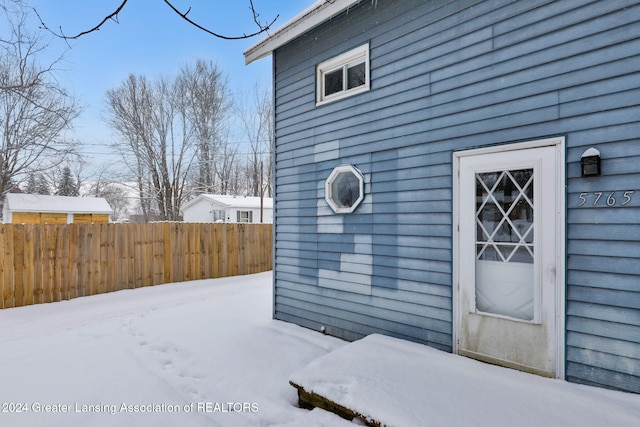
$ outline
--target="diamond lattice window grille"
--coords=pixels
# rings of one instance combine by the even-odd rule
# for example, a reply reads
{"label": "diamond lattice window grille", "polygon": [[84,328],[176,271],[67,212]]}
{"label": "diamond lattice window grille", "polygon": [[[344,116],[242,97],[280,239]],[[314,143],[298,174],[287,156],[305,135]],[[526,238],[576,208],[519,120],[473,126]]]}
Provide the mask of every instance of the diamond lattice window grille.
{"label": "diamond lattice window grille", "polygon": [[476,174],[476,191],[477,259],[501,261],[506,262],[518,262],[533,263],[534,250],[533,245],[534,224],[533,219],[534,210],[533,193],[533,169],[516,170],[480,173]]}

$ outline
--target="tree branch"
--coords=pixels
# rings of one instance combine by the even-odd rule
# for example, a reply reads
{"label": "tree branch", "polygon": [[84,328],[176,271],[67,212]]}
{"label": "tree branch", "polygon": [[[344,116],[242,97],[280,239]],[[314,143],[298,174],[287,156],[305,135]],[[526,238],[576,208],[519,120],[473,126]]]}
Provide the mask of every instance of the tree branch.
{"label": "tree branch", "polygon": [[[180,12],[169,0],[163,0],[175,13],[190,24],[207,33],[216,37],[227,40],[234,40],[250,38],[260,34],[269,30],[279,17],[279,14],[269,23],[261,24],[258,19],[259,15],[254,7],[253,0],[249,0],[250,6],[253,16],[254,21],[259,28],[256,32],[249,34],[244,34],[240,36],[226,36],[212,31],[192,20],[188,16],[192,9],[190,6],[185,13]],[[99,30],[107,21],[112,20],[118,23],[118,16],[128,1],[129,0],[123,0],[116,10],[106,16],[96,25],[92,28],[81,32],[72,36],[65,35],[61,26],[58,32],[52,30],[48,27],[35,8],[32,8],[40,22],[41,27],[57,37],[66,40],[75,40],[85,35]]]}
{"label": "tree branch", "polygon": [[250,8],[252,11],[254,18],[254,22],[258,25],[259,29],[258,31],[251,34],[244,34],[241,36],[227,36],[216,33],[204,27],[187,17],[191,10],[191,6],[185,13],[180,12],[169,0],[163,0],[172,10],[186,21],[197,28],[209,34],[222,39],[229,40],[234,40],[250,38],[269,30],[279,17],[278,15],[268,24],[264,25],[259,22],[257,18],[259,16],[255,9],[252,0],[250,0]]}
{"label": "tree branch", "polygon": [[123,0],[119,7],[115,11],[108,15],[98,24],[89,30],[83,31],[79,33],[74,36],[65,36],[60,26],[60,33],[57,33],[50,29],[44,22],[35,8],[33,8],[36,15],[40,21],[42,28],[48,31],[54,35],[60,38],[67,40],[72,40],[77,39],[82,36],[98,30],[109,20],[113,20],[118,23],[118,15],[126,4],[128,0]]}

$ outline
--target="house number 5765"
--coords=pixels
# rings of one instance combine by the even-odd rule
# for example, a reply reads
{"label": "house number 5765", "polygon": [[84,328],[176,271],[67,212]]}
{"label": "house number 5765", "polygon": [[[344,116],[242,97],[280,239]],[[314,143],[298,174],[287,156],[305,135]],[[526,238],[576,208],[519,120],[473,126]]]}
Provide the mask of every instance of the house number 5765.
{"label": "house number 5765", "polygon": [[581,207],[585,205],[590,206],[601,206],[605,207],[624,206],[631,202],[634,190],[628,190],[621,193],[619,192],[583,192],[579,194],[579,202],[577,206]]}

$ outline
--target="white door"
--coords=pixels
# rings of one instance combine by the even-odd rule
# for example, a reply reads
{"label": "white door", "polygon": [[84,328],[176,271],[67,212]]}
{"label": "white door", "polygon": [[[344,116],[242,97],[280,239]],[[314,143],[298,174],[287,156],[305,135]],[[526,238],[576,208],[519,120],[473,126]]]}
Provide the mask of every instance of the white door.
{"label": "white door", "polygon": [[471,357],[547,376],[558,377],[562,368],[562,330],[563,266],[563,174],[563,139],[559,138],[490,149],[476,150],[456,154],[454,161],[458,170],[456,186],[456,213],[458,225],[456,255],[457,301],[457,353]]}

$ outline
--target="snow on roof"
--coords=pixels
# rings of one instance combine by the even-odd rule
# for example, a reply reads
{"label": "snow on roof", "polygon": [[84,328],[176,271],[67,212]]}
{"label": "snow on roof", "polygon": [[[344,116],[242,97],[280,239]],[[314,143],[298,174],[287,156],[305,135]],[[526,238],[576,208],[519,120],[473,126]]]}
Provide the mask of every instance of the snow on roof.
{"label": "snow on roof", "polygon": [[[260,197],[237,196],[229,195],[223,195],[201,194],[184,205],[182,209],[188,208],[197,202],[204,199],[223,205],[228,208],[260,208]],[[263,208],[273,208],[273,199],[268,197],[263,197]]]}
{"label": "snow on roof", "polygon": [[360,3],[361,0],[335,0],[330,2],[326,0],[319,0],[308,8],[281,26],[267,37],[251,47],[244,52],[246,65],[270,54],[276,49],[324,22],[332,18],[355,4]]}
{"label": "snow on roof", "polygon": [[113,210],[104,198],[59,196],[11,193],[6,194],[6,195],[6,205],[7,209],[13,212],[47,212],[70,213],[89,213],[112,214]]}

